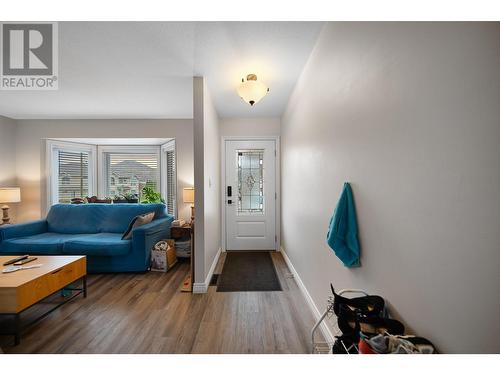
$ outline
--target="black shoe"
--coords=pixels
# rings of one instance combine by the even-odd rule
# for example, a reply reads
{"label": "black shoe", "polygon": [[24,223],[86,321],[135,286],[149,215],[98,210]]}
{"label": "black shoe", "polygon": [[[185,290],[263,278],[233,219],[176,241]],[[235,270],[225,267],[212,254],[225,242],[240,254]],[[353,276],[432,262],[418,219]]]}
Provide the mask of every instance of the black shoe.
{"label": "black shoe", "polygon": [[343,304],[339,304],[338,306],[337,321],[339,329],[342,331],[343,335],[349,335],[354,337],[359,340],[360,325],[359,324],[357,312],[352,310],[347,306]]}
{"label": "black shoe", "polygon": [[403,324],[397,320],[393,319],[370,316],[366,317],[359,317],[358,322],[361,332],[368,334],[378,334],[386,332],[393,335],[404,335],[405,328]]}
{"label": "black shoe", "polygon": [[352,310],[356,310],[360,313],[367,316],[372,315],[377,316],[381,314],[384,308],[385,303],[383,298],[379,296],[373,295],[366,296],[362,297],[348,298],[336,294],[332,284],[331,285],[331,289],[334,296],[334,311],[337,316],[339,315],[339,308],[341,304],[345,305],[352,309]]}
{"label": "black shoe", "polygon": [[375,334],[387,332],[393,335],[403,335],[405,328],[403,324],[397,320],[393,319],[384,318],[377,316],[365,316],[358,312],[351,310],[348,306],[341,304],[339,307],[339,312],[337,316],[338,327],[344,335],[351,335],[355,337],[359,340],[359,331],[368,334]]}

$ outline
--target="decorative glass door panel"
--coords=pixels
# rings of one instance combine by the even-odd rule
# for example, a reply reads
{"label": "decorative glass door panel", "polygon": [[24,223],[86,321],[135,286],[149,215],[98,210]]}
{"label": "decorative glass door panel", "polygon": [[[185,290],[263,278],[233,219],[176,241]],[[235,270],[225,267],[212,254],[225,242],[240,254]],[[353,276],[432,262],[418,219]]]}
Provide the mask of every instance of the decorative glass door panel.
{"label": "decorative glass door panel", "polygon": [[238,199],[238,215],[243,214],[262,214],[264,211],[264,177],[263,172],[264,150],[237,150],[236,155],[237,153]]}

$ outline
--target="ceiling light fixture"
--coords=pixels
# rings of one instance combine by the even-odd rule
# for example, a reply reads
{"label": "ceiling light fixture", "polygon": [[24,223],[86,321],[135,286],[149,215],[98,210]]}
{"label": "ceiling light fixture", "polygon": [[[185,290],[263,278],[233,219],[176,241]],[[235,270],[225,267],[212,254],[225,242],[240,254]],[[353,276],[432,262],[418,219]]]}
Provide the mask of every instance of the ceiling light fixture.
{"label": "ceiling light fixture", "polygon": [[239,95],[244,101],[248,103],[252,106],[258,102],[269,92],[269,88],[262,82],[257,80],[257,76],[254,74],[247,74],[246,80],[242,77],[242,82],[237,91]]}

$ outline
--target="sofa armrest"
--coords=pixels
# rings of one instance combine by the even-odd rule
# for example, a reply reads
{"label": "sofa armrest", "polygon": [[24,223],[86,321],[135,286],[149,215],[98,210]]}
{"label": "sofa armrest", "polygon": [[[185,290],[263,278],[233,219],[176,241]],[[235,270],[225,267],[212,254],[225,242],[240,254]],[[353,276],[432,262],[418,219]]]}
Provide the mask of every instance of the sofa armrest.
{"label": "sofa armrest", "polygon": [[165,218],[157,219],[149,223],[136,228],[132,230],[132,240],[136,236],[148,236],[158,233],[156,232],[168,233],[166,238],[169,238],[171,224],[173,220],[170,216]]}
{"label": "sofa armrest", "polygon": [[35,221],[19,224],[0,226],[0,241],[14,238],[30,236],[47,232],[47,220],[39,220]]}
{"label": "sofa armrest", "polygon": [[144,251],[149,259],[150,251],[155,244],[162,239],[166,239],[170,238],[170,230],[173,217],[169,216],[169,217],[159,219],[152,221],[152,222],[134,229],[132,231],[132,243],[133,251]]}

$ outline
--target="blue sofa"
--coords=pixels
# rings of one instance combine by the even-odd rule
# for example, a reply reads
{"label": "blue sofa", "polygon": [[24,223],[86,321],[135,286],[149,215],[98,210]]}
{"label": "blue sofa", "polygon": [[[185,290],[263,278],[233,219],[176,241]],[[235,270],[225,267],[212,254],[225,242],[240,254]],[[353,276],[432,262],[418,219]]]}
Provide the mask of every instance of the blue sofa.
{"label": "blue sofa", "polygon": [[[0,255],[12,254],[21,255],[25,254],[36,255],[87,255],[87,269],[89,273],[110,272],[142,272],[147,270],[150,264],[150,251],[156,242],[162,239],[170,238],[170,230],[173,216],[167,214],[165,204],[84,204],[80,205],[56,204],[50,210],[46,219],[21,224],[0,226]],[[130,240],[121,240],[122,236],[135,216],[150,212],[155,212],[154,220],[150,223],[134,229]]]}

